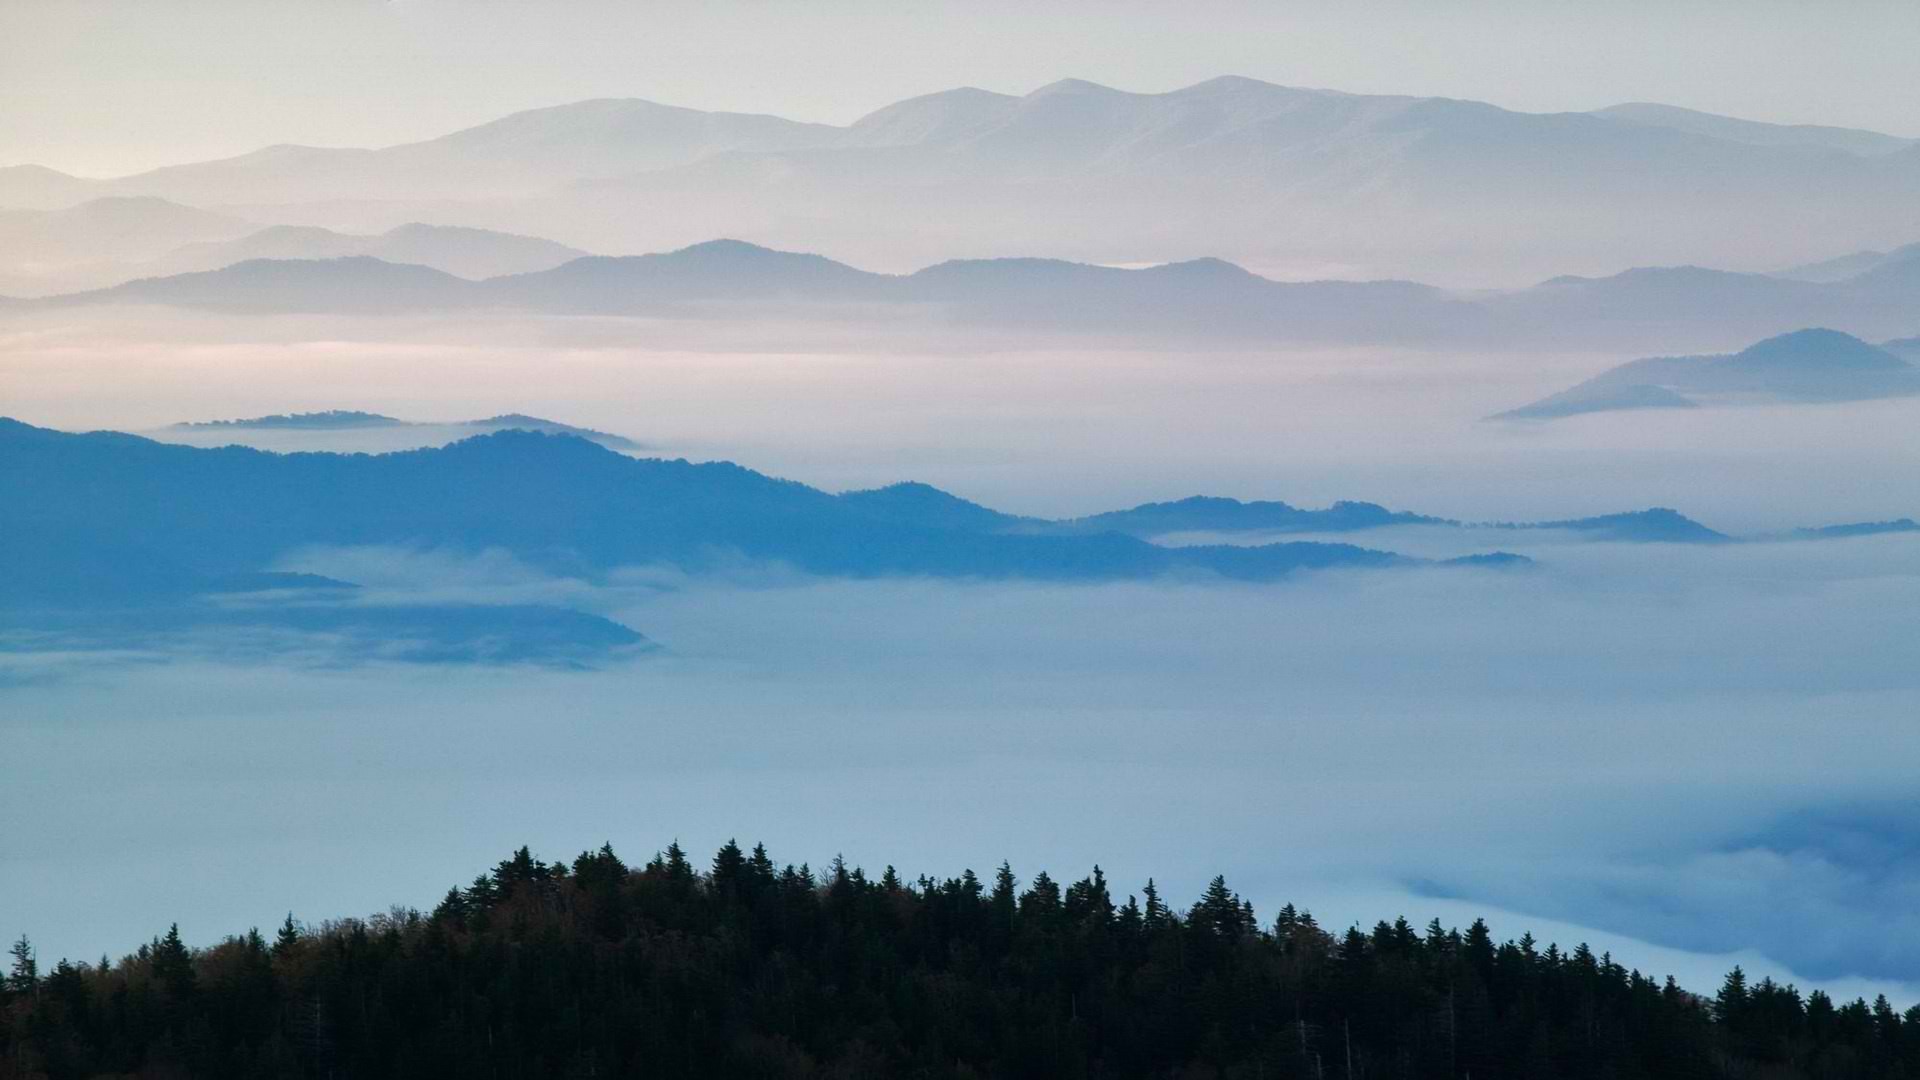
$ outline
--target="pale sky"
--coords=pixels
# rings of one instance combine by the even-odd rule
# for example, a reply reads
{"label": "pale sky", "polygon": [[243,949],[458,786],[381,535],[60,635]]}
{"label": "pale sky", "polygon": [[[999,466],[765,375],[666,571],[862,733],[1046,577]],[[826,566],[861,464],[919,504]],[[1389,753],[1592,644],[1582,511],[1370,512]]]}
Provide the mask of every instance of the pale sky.
{"label": "pale sky", "polygon": [[1334,89],[1468,97],[1528,111],[1589,109],[1629,100],[1652,100],[1767,121],[1838,124],[1920,136],[1920,96],[1910,57],[1920,38],[1920,5],[1907,0],[1668,0],[1376,0],[1272,2],[1072,0],[938,4],[901,0],[779,0],[534,3],[510,0],[4,0],[0,23],[0,164],[36,163],[91,176],[234,154],[277,142],[369,146],[426,138],[522,109],[593,97],[630,96],[701,108],[753,111],[842,123],[899,98],[968,84],[1018,94],[1068,75],[1144,92],[1171,89],[1226,73]]}

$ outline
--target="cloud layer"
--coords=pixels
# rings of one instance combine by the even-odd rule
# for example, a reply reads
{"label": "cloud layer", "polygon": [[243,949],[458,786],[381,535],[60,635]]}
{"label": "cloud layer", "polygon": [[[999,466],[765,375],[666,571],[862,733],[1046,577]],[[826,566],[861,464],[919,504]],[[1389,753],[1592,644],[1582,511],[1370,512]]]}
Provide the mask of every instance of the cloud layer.
{"label": "cloud layer", "polygon": [[[1552,544],[1547,570],[1518,577],[1469,571],[1339,574],[1271,586],[1154,584],[1071,587],[759,579],[726,583],[642,575],[590,594],[494,559],[471,564],[413,553],[389,568],[436,600],[585,601],[663,644],[663,653],[593,673],[371,665],[332,671],[184,656],[159,667],[48,657],[48,672],[8,688],[0,788],[12,821],[0,857],[23,888],[16,916],[51,955],[126,948],[174,917],[202,937],[296,911],[307,918],[421,902],[523,841],[556,856],[602,841],[647,852],[676,835],[698,851],[732,836],[763,838],[790,859],[909,862],[908,873],[996,863],[1067,871],[1098,861],[1123,883],[1154,875],[1181,896],[1219,869],[1268,911],[1287,899],[1311,901],[1328,921],[1504,910],[1500,934],[1559,924],[1588,928],[1629,964],[1710,967],[1737,953],[1756,967],[1847,989],[1877,985],[1914,999],[1913,904],[1920,860],[1908,788],[1920,751],[1920,669],[1911,653],[1920,589],[1910,536],[1713,550]],[[291,568],[373,579],[392,552],[307,552]]]}

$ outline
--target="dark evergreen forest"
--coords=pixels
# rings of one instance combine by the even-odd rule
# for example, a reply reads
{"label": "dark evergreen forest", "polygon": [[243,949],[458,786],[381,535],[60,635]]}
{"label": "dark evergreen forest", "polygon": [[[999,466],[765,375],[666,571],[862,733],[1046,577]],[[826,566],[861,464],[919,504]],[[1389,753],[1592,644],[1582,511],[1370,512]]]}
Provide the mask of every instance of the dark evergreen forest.
{"label": "dark evergreen forest", "polygon": [[1289,905],[1266,922],[1219,877],[1184,911],[1167,903],[1151,883],[1120,901],[1100,871],[1066,885],[1042,872],[1024,883],[1005,865],[990,879],[872,877],[839,861],[816,873],[728,843],[703,870],[677,846],[634,868],[605,846],[567,863],[542,863],[524,848],[432,909],[303,925],[290,916],[271,939],[254,930],[201,950],[185,946],[176,926],[117,962],[38,964],[26,938],[17,942],[0,1009],[0,1078],[104,1077],[544,1078],[549,1077],[1143,1077],[1350,1080],[1402,1078],[1920,1078],[1920,1006],[1901,1014],[1885,1000],[1842,1003],[1733,971],[1710,998],[1642,974],[1588,949],[1493,939],[1483,921],[1462,930],[1401,920],[1331,932]]}

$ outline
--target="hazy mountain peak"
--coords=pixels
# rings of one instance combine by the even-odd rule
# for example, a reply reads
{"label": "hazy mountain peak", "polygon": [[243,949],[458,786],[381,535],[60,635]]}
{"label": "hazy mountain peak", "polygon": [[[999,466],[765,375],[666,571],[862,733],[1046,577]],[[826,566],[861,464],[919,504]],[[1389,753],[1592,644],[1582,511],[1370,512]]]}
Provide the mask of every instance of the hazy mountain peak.
{"label": "hazy mountain peak", "polygon": [[363,411],[335,409],[315,412],[284,414],[272,414],[245,418],[181,422],[171,426],[176,429],[262,428],[305,430],[323,430],[401,426],[406,422],[387,415]]}
{"label": "hazy mountain peak", "polygon": [[1893,354],[1847,333],[1826,328],[1808,328],[1768,338],[1744,349],[1727,360],[1728,364],[1749,367],[1782,367],[1800,370],[1816,368],[1870,370],[1900,370],[1910,366]]}
{"label": "hazy mountain peak", "polygon": [[527,110],[431,140],[383,151],[406,160],[436,161],[438,155],[450,154],[461,164],[481,163],[493,171],[568,180],[582,180],[686,164],[714,154],[737,150],[772,151],[827,145],[845,129],[762,114],[705,111],[632,98],[601,98]]}
{"label": "hazy mountain peak", "polygon": [[1662,406],[1685,407],[1697,404],[1682,394],[1718,396],[1726,401],[1839,402],[1920,394],[1920,370],[1888,350],[1837,330],[1815,327],[1772,336],[1731,355],[1651,357],[1622,364],[1568,390],[1507,413],[1503,417],[1550,419],[1582,413]]}
{"label": "hazy mountain peak", "polygon": [[[1875,249],[1858,251],[1839,256],[1796,265],[1774,272],[1772,276],[1818,283],[1833,283],[1848,280],[1878,267],[1895,253]],[[1910,246],[1920,248],[1920,244]]]}
{"label": "hazy mountain peak", "polygon": [[895,523],[942,529],[955,528],[994,531],[1016,524],[1019,519],[947,492],[922,482],[905,481],[874,489],[844,492],[838,498],[840,502],[854,507],[864,515]]}
{"label": "hazy mountain peak", "polygon": [[722,259],[749,259],[786,256],[791,257],[821,257],[807,253],[783,251],[739,239],[723,237],[691,244],[667,253],[671,256]]}
{"label": "hazy mountain peak", "polygon": [[1184,88],[1177,92],[1185,93],[1218,91],[1260,91],[1280,89],[1294,89],[1251,77],[1233,74],[1228,74],[1207,79]]}
{"label": "hazy mountain peak", "polygon": [[0,175],[12,178],[29,178],[53,181],[77,181],[83,178],[38,164],[24,163],[14,165],[0,166]]}
{"label": "hazy mountain peak", "polygon": [[594,98],[523,110],[452,132],[432,141],[460,144],[490,142],[570,129],[574,131],[595,130],[606,132],[639,119],[658,116],[697,117],[709,115],[701,110],[665,104],[639,98]]}
{"label": "hazy mountain peak", "polygon": [[966,138],[1001,122],[1019,106],[1021,98],[970,87],[963,87],[906,99],[866,114],[854,122],[848,130],[846,140],[849,144],[867,146],[905,146],[946,143]]}
{"label": "hazy mountain peak", "polygon": [[1256,280],[1267,280],[1232,262],[1212,256],[1204,256],[1198,258],[1161,264],[1150,269],[1156,272],[1190,276]]}
{"label": "hazy mountain peak", "polygon": [[1028,100],[1068,94],[1097,95],[1117,97],[1144,97],[1149,95],[1120,90],[1083,79],[1070,77],[1060,79],[1040,87],[1025,95]]}
{"label": "hazy mountain peak", "polygon": [[1508,525],[1502,527],[1534,530],[1564,530],[1593,534],[1609,540],[1637,542],[1728,543],[1732,537],[1704,525],[1671,508],[1654,507],[1643,510],[1602,515],[1587,518]]}

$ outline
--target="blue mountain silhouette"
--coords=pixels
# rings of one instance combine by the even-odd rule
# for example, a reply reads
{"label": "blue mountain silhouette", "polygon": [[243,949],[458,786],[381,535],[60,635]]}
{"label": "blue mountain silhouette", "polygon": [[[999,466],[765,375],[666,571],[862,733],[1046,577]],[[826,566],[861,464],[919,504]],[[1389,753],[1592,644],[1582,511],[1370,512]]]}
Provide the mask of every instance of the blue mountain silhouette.
{"label": "blue mountain silhouette", "polygon": [[1007,517],[919,485],[839,496],[728,464],[630,458],[574,437],[507,430],[438,448],[377,455],[309,453],[276,454],[238,447],[199,450],[116,433],[69,434],[0,420],[0,447],[10,467],[0,477],[0,503],[10,518],[0,549],[17,572],[0,585],[0,598],[16,602],[113,602],[129,596],[191,595],[221,577],[267,569],[284,552],[305,545],[416,545],[471,550],[499,548],[553,572],[592,578],[626,564],[666,564],[697,572],[744,558],[777,562],[811,574],[858,577],[893,575],[1099,581],[1188,573],[1267,581],[1311,568],[1408,566],[1421,560],[1347,544],[1299,542],[1253,546],[1161,547],[1117,531],[1024,532],[1006,529]]}

